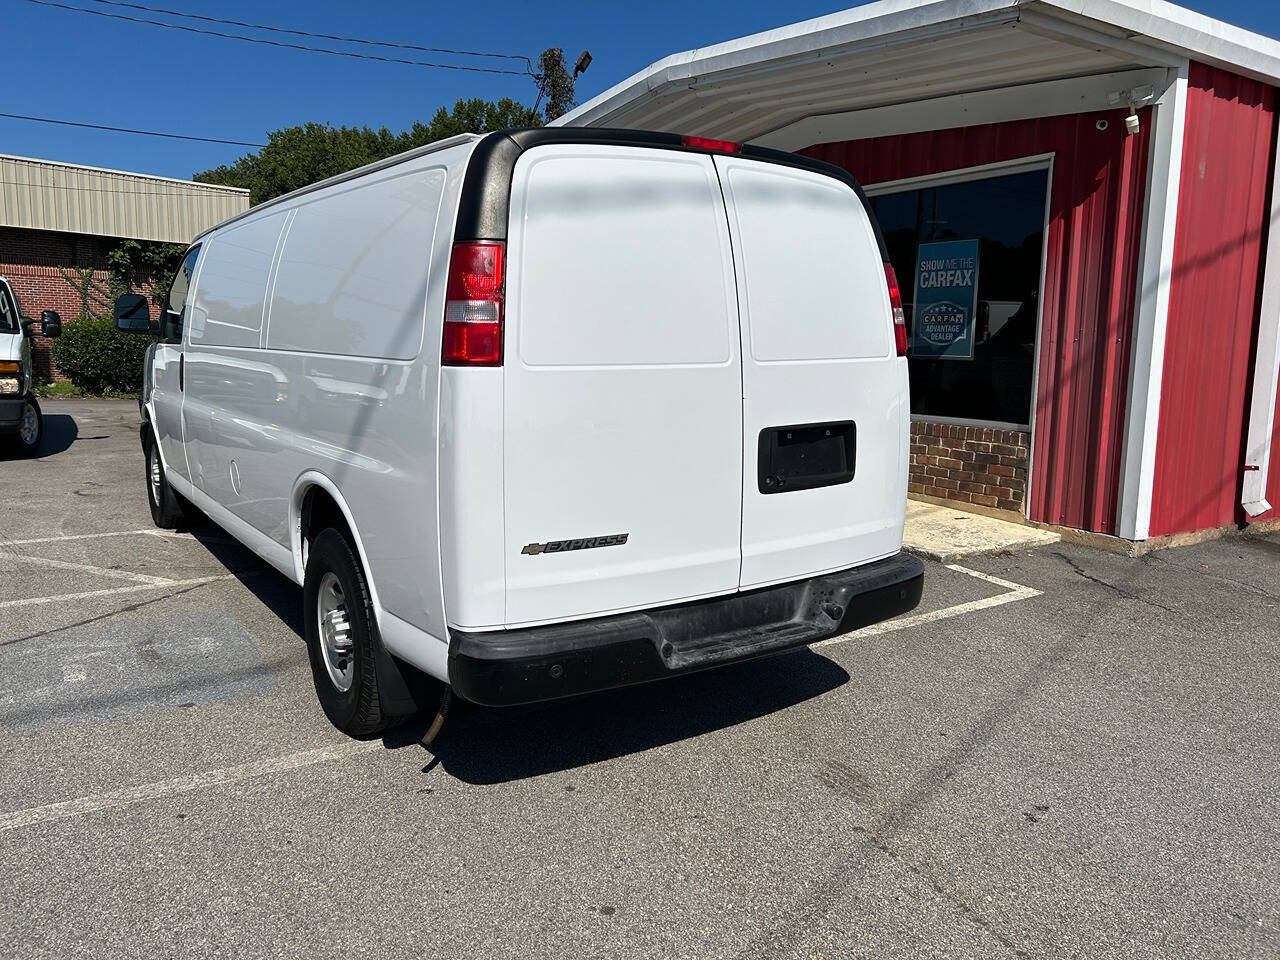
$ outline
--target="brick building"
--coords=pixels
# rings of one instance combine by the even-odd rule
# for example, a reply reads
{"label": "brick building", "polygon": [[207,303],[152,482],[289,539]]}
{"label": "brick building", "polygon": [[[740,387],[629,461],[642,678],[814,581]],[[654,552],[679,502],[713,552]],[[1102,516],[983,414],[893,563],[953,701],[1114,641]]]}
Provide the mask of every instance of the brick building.
{"label": "brick building", "polygon": [[909,335],[912,426],[909,488],[913,495],[978,505],[1028,519],[1141,541],[1280,518],[1280,311],[1280,243],[1266,241],[1280,215],[1280,181],[1275,176],[1280,119],[1280,42],[1160,0],[881,0],[804,22],[667,56],[557,119],[556,124],[655,129],[795,151],[845,168],[862,183],[902,291]]}
{"label": "brick building", "polygon": [[[121,238],[184,244],[208,226],[248,208],[248,191],[141,174],[121,172],[20,157],[0,156],[0,275],[8,279],[24,313],[37,318],[42,310],[55,309],[68,324],[80,315],[84,305],[79,286],[85,271],[98,282],[107,280],[106,254]],[[37,374],[46,379],[55,377],[47,341],[37,337],[33,351]]]}

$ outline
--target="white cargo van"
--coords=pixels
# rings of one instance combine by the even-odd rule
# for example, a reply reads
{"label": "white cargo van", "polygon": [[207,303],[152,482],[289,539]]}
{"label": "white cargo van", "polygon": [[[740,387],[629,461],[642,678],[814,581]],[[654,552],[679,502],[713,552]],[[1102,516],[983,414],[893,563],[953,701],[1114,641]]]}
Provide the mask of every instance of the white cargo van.
{"label": "white cargo van", "polygon": [[[901,306],[879,234],[856,184],[842,170],[801,157],[725,142],[633,131],[562,128],[512,131],[444,140],[262,204],[195,239],[176,281],[146,375],[142,437],[153,518],[168,527],[189,502],[304,589],[305,624],[317,692],[329,719],[346,732],[370,732],[412,709],[401,666],[408,662],[478,704],[505,705],[611,688],[777,652],[909,610],[921,597],[922,564],[901,552],[908,454],[908,385]],[[116,304],[121,329],[148,329],[146,304],[134,295]]]}
{"label": "white cargo van", "polygon": [[50,338],[59,337],[61,330],[61,319],[55,311],[45,310],[39,323],[23,315],[8,279],[0,277],[0,457],[11,450],[21,456],[33,456],[38,453],[43,435],[43,416],[34,391],[36,380],[32,354],[32,339],[37,331]]}

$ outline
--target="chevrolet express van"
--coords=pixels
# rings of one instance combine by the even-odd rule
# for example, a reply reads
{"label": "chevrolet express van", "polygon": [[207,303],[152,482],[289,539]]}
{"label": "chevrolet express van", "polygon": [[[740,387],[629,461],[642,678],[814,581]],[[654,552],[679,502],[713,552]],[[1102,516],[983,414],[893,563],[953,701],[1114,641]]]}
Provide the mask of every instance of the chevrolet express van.
{"label": "chevrolet express van", "polygon": [[12,452],[25,457],[37,455],[43,436],[43,415],[34,390],[36,384],[32,356],[32,339],[37,331],[50,338],[59,337],[61,330],[61,319],[55,311],[45,310],[39,323],[23,315],[8,279],[0,277],[0,448],[0,454]]}
{"label": "chevrolet express van", "polygon": [[[720,141],[624,130],[553,128],[452,137],[256,206],[196,238],[178,272],[147,367],[141,428],[151,513],[166,528],[191,504],[304,589],[305,633],[318,697],[332,723],[351,733],[372,732],[412,710],[406,663],[481,705],[515,704],[618,687],[779,652],[901,613],[919,602],[923,566],[901,551],[908,458],[908,384],[902,306],[880,235],[857,186],[843,170],[797,156]],[[127,295],[116,304],[120,328],[148,330],[146,301]]]}

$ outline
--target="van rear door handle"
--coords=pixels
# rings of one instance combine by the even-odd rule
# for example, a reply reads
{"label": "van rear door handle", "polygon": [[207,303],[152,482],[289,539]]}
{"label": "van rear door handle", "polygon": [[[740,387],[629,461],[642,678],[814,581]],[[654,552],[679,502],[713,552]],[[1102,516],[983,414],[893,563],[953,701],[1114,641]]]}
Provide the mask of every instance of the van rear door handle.
{"label": "van rear door handle", "polygon": [[181,393],[184,389],[184,378],[185,354],[180,354],[179,371],[179,390]]}

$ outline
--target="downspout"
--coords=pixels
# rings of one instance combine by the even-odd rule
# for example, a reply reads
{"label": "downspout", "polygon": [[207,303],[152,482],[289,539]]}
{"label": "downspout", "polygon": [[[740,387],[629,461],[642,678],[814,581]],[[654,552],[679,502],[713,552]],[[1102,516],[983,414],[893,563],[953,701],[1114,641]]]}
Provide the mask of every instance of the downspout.
{"label": "downspout", "polygon": [[[1266,254],[1262,269],[1262,291],[1256,349],[1252,374],[1253,384],[1247,432],[1241,492],[1241,504],[1249,518],[1257,516],[1272,508],[1266,496],[1274,430],[1278,383],[1280,379],[1280,232],[1269,229],[1266,244]],[[1280,177],[1276,176],[1276,161],[1280,153],[1280,112],[1276,116],[1276,144],[1272,156],[1272,182],[1268,224],[1271,228],[1280,221]]]}

